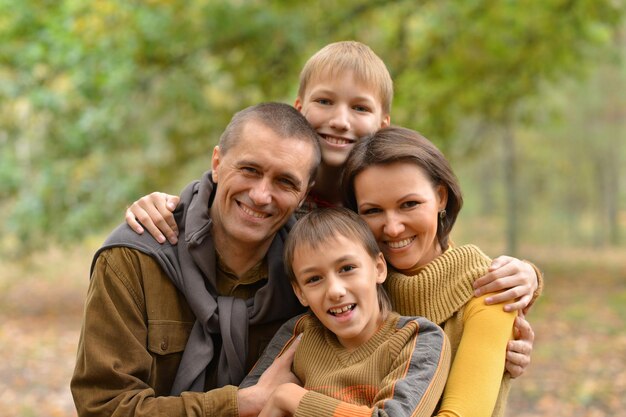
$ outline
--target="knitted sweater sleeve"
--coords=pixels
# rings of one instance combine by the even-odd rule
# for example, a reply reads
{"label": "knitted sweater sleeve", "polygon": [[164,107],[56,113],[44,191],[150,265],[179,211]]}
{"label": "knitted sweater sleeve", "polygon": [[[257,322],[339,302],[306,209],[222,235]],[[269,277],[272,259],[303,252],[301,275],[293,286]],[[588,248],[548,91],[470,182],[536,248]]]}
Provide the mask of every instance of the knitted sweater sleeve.
{"label": "knitted sweater sleeve", "polygon": [[331,417],[402,416],[425,417],[431,416],[441,396],[446,380],[450,363],[450,348],[448,339],[438,326],[423,318],[416,318],[417,324],[415,334],[399,351],[388,373],[381,383],[380,388],[374,399],[372,407],[362,406],[339,400],[310,390],[302,399],[295,413],[295,417]]}
{"label": "knitted sweater sleeve", "polygon": [[481,416],[491,416],[494,408],[502,382],[507,342],[511,337],[515,312],[503,312],[503,304],[488,306],[484,304],[484,296],[471,299],[465,307],[463,319],[464,324],[462,337],[451,368],[442,403],[438,416],[454,417]]}
{"label": "knitted sweater sleeve", "polygon": [[246,388],[257,384],[264,371],[272,364],[275,359],[281,355],[283,351],[289,347],[301,330],[299,324],[306,315],[306,313],[291,319],[283,324],[274,336],[253,368],[240,384],[238,388]]}

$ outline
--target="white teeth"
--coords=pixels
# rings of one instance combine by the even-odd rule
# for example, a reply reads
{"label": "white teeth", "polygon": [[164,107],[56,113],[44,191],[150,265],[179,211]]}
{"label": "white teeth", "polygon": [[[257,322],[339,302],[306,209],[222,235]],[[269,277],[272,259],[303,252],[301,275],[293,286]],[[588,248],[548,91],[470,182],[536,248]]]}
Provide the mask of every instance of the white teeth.
{"label": "white teeth", "polygon": [[398,241],[387,241],[387,245],[393,249],[398,249],[406,246],[410,244],[415,238],[416,237],[412,237],[410,238],[405,239]]}
{"label": "white teeth", "polygon": [[324,136],[324,139],[331,144],[340,145],[350,144],[352,141],[343,138],[339,138],[328,136]]}
{"label": "white teeth", "polygon": [[264,218],[268,216],[264,213],[255,211],[251,209],[245,205],[244,204],[240,204],[241,209],[247,214],[253,217],[258,218]]}
{"label": "white teeth", "polygon": [[355,306],[355,304],[351,304],[340,308],[333,308],[329,309],[329,311],[330,313],[335,315],[339,314],[352,310]]}

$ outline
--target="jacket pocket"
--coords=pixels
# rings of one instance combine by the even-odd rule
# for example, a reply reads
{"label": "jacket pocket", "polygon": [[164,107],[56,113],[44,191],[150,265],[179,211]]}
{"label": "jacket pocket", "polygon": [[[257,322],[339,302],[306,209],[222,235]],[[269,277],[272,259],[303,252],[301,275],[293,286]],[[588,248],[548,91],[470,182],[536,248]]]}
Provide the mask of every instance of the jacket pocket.
{"label": "jacket pocket", "polygon": [[153,353],[157,355],[166,355],[181,352],[184,350],[193,325],[193,323],[167,320],[149,320],[148,325],[148,349]]}

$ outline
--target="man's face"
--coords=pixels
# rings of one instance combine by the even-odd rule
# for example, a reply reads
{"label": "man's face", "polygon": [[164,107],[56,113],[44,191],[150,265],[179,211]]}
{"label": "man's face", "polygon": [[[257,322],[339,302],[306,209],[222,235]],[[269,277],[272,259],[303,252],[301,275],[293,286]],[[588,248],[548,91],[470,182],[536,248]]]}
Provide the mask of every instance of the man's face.
{"label": "man's face", "polygon": [[304,199],[308,190],[309,178],[314,156],[313,145],[305,141],[289,138],[281,138],[269,128],[259,122],[253,120],[247,122],[241,130],[241,135],[225,155],[221,153],[219,147],[214,148],[212,161],[213,179],[217,184],[216,194],[211,208],[211,213],[216,241],[224,242],[230,245],[257,246],[270,243],[275,234]]}

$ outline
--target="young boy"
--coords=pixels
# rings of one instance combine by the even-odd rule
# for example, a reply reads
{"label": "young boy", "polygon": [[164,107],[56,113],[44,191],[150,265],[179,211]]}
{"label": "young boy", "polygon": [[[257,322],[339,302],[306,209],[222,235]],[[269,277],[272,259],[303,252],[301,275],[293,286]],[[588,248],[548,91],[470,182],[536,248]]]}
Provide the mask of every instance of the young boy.
{"label": "young boy", "polygon": [[260,415],[336,416],[341,415],[359,416],[382,415],[407,416],[431,416],[444,388],[450,363],[449,343],[440,327],[422,317],[403,317],[391,311],[389,301],[381,285],[385,281],[387,273],[386,263],[368,226],[358,215],[345,208],[330,208],[312,211],[299,220],[289,235],[285,248],[284,263],[294,291],[300,301],[310,312],[292,319],[282,326],[255,367],[242,383],[241,388],[256,384],[264,371],[297,337],[301,338],[296,350],[292,370],[303,384],[285,383],[276,388],[267,401]]}
{"label": "young boy", "polygon": [[[330,43],[315,54],[307,61],[300,74],[300,85],[294,106],[301,111],[320,136],[322,159],[314,185],[295,216],[300,217],[314,208],[340,206],[342,199],[339,182],[341,170],[354,143],[360,138],[389,125],[393,88],[391,77],[383,61],[367,45],[352,41]],[[505,306],[506,311],[526,309],[536,293],[540,293],[542,285],[540,272],[532,265],[510,257],[495,258],[489,273],[475,281],[476,295],[499,292],[486,300],[490,304],[495,304],[508,300],[515,300]],[[174,245],[177,241],[177,227],[172,214],[178,202],[178,197],[155,192],[136,201],[126,210],[126,223],[138,233],[143,233],[144,228],[161,243],[167,238]],[[509,343],[506,367],[513,377],[521,375],[530,362],[534,334],[528,322],[520,316],[515,323],[520,338]]]}

